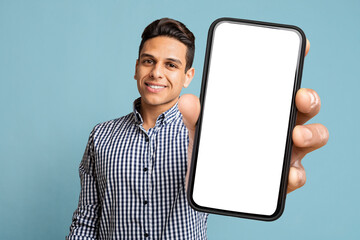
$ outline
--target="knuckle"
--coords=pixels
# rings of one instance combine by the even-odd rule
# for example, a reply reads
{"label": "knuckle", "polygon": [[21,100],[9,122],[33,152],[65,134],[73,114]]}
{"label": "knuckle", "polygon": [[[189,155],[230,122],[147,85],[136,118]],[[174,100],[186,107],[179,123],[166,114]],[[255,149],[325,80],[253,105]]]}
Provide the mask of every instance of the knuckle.
{"label": "knuckle", "polygon": [[291,191],[295,190],[305,185],[306,181],[306,174],[304,168],[301,166],[297,166],[299,167],[291,167],[289,176],[288,189]]}
{"label": "knuckle", "polygon": [[298,176],[297,181],[297,187],[301,187],[305,185],[306,181],[306,175],[304,170],[300,171],[298,171],[297,174],[298,175],[297,178]]}
{"label": "knuckle", "polygon": [[302,176],[299,180],[299,187],[301,187],[305,185],[306,181],[306,176]]}

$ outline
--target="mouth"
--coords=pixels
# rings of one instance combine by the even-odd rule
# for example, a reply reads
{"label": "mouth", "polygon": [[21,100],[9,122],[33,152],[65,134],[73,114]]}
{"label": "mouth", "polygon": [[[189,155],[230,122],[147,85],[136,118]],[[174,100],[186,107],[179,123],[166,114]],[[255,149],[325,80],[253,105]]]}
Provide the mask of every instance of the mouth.
{"label": "mouth", "polygon": [[152,89],[162,89],[166,87],[167,86],[155,84],[145,83],[145,85]]}
{"label": "mouth", "polygon": [[145,83],[146,87],[148,91],[153,93],[157,93],[161,91],[167,87],[164,85],[157,84],[151,83]]}

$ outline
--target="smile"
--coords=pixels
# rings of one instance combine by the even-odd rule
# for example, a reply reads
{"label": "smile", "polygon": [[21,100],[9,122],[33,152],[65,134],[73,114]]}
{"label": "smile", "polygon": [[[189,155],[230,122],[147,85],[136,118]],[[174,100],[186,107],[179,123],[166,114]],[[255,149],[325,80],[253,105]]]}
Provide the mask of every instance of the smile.
{"label": "smile", "polygon": [[153,85],[145,83],[147,86],[153,89],[160,89],[165,88],[165,86],[157,85]]}
{"label": "smile", "polygon": [[154,85],[156,84],[145,83],[147,90],[152,93],[158,93],[162,91],[167,87],[163,85],[156,85],[158,84]]}

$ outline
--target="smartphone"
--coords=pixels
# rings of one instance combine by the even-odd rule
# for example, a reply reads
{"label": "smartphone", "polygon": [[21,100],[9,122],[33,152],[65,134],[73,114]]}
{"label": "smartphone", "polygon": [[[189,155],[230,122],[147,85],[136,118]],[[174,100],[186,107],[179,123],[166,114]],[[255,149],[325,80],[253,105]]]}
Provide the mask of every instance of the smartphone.
{"label": "smartphone", "polygon": [[200,98],[201,109],[194,140],[194,145],[187,192],[188,202],[197,211],[254,219],[271,221],[280,217],[284,209],[292,146],[292,131],[295,125],[296,116],[295,95],[300,86],[306,45],[306,38],[303,31],[295,26],[247,20],[230,18],[221,18],[213,22],[209,30]]}

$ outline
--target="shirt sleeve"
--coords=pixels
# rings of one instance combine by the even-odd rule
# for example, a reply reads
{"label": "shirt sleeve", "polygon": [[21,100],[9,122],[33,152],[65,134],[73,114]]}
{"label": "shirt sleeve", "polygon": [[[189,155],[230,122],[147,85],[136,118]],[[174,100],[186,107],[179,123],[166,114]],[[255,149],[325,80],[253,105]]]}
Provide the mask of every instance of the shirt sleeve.
{"label": "shirt sleeve", "polygon": [[79,167],[79,174],[81,182],[81,189],[78,206],[73,215],[72,219],[72,223],[70,227],[70,232],[66,239],[71,240],[84,240],[97,239],[98,231],[99,214],[100,208],[100,203],[98,193],[98,189],[95,171],[94,143],[94,142],[94,128],[90,135],[82,160]]}

